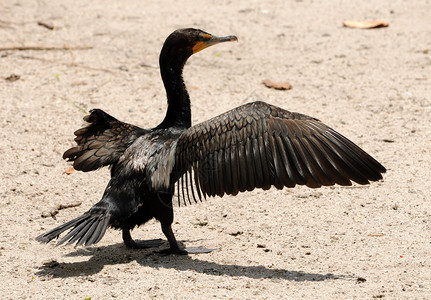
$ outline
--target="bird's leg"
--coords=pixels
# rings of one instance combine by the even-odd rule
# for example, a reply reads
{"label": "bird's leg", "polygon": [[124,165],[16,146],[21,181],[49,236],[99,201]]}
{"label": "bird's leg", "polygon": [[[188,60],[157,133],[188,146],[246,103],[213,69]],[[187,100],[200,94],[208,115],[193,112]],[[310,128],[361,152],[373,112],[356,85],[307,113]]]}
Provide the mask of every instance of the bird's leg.
{"label": "bird's leg", "polygon": [[155,193],[156,199],[159,200],[154,202],[155,206],[154,210],[155,212],[155,218],[160,221],[162,230],[168,240],[170,248],[158,252],[165,254],[172,254],[187,255],[188,252],[180,248],[173,232],[171,225],[173,221],[173,217],[172,196],[173,192],[171,193],[163,193],[159,191]]}
{"label": "bird's leg", "polygon": [[166,254],[171,254],[186,255],[189,253],[207,253],[212,251],[216,249],[207,249],[200,247],[195,247],[183,249],[179,247],[179,246],[172,229],[173,217],[172,196],[173,192],[171,193],[165,193],[157,192],[156,196],[159,201],[156,202],[157,205],[155,211],[155,218],[161,222],[161,227],[163,232],[167,238],[170,246],[170,248],[157,252],[161,253]]}
{"label": "bird's leg", "polygon": [[178,244],[172,230],[171,224],[166,224],[162,223],[162,230],[169,242],[170,246],[170,248],[160,251],[160,253],[169,254],[174,254],[185,255],[189,254],[208,253],[213,251],[217,249],[210,249],[202,247],[189,247],[185,249],[181,249]]}
{"label": "bird's leg", "polygon": [[185,250],[180,248],[174,234],[172,230],[171,224],[165,223],[161,223],[162,230],[169,242],[170,248],[160,251],[160,253],[169,254],[173,254],[186,255],[189,253]]}
{"label": "bird's leg", "polygon": [[129,229],[122,229],[122,235],[124,243],[127,248],[135,249],[139,249],[156,248],[163,244],[163,243],[162,239],[156,239],[144,241],[141,241],[137,242],[132,239]]}

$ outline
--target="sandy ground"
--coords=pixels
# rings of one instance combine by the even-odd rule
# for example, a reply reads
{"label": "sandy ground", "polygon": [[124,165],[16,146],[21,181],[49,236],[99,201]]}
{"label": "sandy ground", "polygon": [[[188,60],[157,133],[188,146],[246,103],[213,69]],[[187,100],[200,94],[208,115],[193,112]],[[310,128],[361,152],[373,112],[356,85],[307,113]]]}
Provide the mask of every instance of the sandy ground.
{"label": "sandy ground", "polygon": [[[431,147],[431,6],[430,1],[316,1],[200,1],[133,1],[1,0],[0,5],[0,47],[39,46],[93,47],[87,50],[57,51],[0,51],[0,178],[1,182],[0,199],[0,299],[68,299],[149,298],[315,298],[328,299],[369,298],[431,298],[431,211],[429,202]],[[213,47],[192,57],[186,66],[184,75],[192,98],[193,122],[199,122],[247,102],[259,100],[319,118],[357,143],[388,168],[383,181],[364,187],[310,189],[304,188],[250,192],[234,197],[215,198],[198,205],[176,209],[175,233],[185,245],[220,248],[209,254],[164,257],[147,250],[139,251],[126,250],[119,231],[109,230],[97,247],[77,248],[38,244],[34,237],[79,215],[100,199],[109,177],[107,169],[89,173],[62,174],[70,166],[60,157],[73,143],[73,132],[82,126],[85,111],[98,107],[125,121],[147,127],[155,126],[164,116],[166,100],[158,69],[158,54],[166,36],[175,29],[192,26],[220,35],[236,33],[240,42]],[[348,19],[384,19],[391,25],[387,28],[367,30],[344,29],[341,22]],[[136,239],[164,238],[157,222],[152,222],[131,232]],[[290,82],[294,88],[289,91],[270,90],[260,83],[264,78]],[[60,210],[55,219],[41,216],[59,205],[83,202],[79,207]],[[54,31],[38,25],[39,21],[54,25]],[[21,76],[17,81],[6,80],[12,73]]]}

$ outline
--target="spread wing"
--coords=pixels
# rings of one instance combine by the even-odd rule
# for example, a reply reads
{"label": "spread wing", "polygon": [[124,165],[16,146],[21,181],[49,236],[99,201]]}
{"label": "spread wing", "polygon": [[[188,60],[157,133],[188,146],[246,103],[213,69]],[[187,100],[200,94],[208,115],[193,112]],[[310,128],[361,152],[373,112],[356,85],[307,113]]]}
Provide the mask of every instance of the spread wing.
{"label": "spread wing", "polygon": [[298,184],[314,188],[336,184],[343,185],[352,185],[351,181],[364,184],[381,179],[386,170],[382,165],[351,141],[318,120],[301,114],[290,112],[262,102],[254,102],[239,107],[207,121],[191,127],[181,135],[177,143],[175,164],[171,177],[172,182],[177,181],[179,203],[182,196],[184,204],[192,198],[201,200],[202,197],[228,194],[235,195],[239,192],[250,191],[256,188],[268,189],[272,186],[280,189]]}
{"label": "spread wing", "polygon": [[70,148],[63,154],[63,158],[73,162],[73,166],[76,170],[80,170],[86,172],[98,169],[104,166],[115,164],[124,152],[135,140],[139,136],[146,132],[145,130],[136,126],[121,122],[103,111],[99,109],[94,109],[90,111],[90,115],[85,116],[84,119],[89,125],[74,132],[77,146]]}

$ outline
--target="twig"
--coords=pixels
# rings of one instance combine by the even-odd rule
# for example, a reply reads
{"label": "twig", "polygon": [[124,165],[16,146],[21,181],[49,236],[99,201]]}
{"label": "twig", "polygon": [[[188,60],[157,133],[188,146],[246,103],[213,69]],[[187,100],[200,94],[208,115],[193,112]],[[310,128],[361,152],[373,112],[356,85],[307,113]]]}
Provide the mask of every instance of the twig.
{"label": "twig", "polygon": [[0,51],[25,51],[29,50],[42,51],[55,51],[76,50],[86,50],[91,49],[94,47],[92,46],[75,46],[77,47],[65,46],[60,47],[52,46],[12,46],[10,47],[0,47]]}
{"label": "twig", "polygon": [[65,62],[61,61],[57,61],[48,59],[40,58],[32,56],[20,56],[24,59],[29,59],[38,60],[40,61],[52,63],[64,65],[72,67],[77,67],[86,69],[90,70],[101,71],[110,73],[114,74],[118,74],[118,72],[115,72],[108,69],[92,67],[81,64]]}
{"label": "twig", "polygon": [[40,21],[36,23],[38,24],[38,25],[46,28],[47,29],[52,30],[54,29],[54,25],[50,24]]}
{"label": "twig", "polygon": [[55,217],[59,212],[59,211],[64,209],[76,207],[81,205],[82,202],[74,202],[76,203],[66,204],[61,204],[57,205],[54,209],[49,212],[45,213],[42,213],[41,216],[42,218],[51,217],[55,219]]}
{"label": "twig", "polygon": [[83,203],[81,202],[74,202],[76,203],[65,204],[61,204],[56,207],[56,210],[60,210],[70,208],[76,207],[81,205]]}

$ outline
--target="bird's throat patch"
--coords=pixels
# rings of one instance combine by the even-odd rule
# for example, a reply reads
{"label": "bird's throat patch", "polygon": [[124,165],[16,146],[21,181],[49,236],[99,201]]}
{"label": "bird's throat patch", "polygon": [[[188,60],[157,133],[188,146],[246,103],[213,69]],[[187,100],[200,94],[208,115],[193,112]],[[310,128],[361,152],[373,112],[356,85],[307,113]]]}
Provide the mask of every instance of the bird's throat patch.
{"label": "bird's throat patch", "polygon": [[197,42],[193,48],[193,54],[194,54],[206,48],[207,46],[208,48],[208,44],[204,42],[198,41],[200,42]]}

